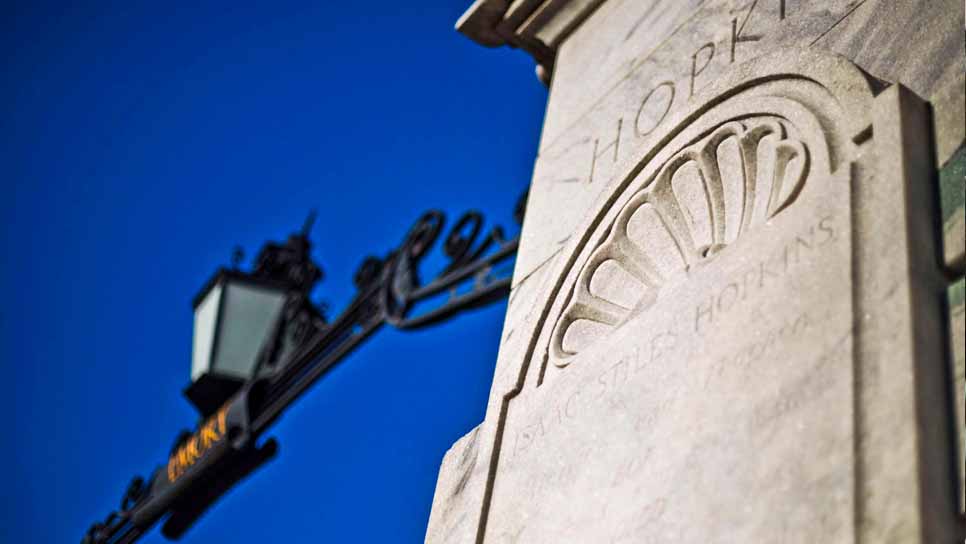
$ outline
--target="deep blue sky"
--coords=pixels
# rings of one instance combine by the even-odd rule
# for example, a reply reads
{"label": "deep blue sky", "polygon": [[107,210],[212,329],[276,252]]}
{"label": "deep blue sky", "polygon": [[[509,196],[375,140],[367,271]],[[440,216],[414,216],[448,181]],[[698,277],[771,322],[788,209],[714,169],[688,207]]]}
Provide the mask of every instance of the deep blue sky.
{"label": "deep blue sky", "polygon": [[[194,411],[180,395],[189,378],[192,317],[190,299],[237,244],[251,257],[266,239],[284,239],[314,206],[321,213],[313,233],[316,257],[328,274],[315,293],[338,311],[353,295],[352,275],[364,255],[392,249],[423,209],[441,207],[452,219],[472,207],[515,232],[511,208],[529,180],[546,96],[525,53],[484,49],[453,31],[453,24],[471,0],[437,0],[412,3],[394,1],[180,5],[128,2],[72,7],[34,2],[4,2],[0,10],[3,82],[0,86],[0,158],[3,168],[0,340],[7,425],[0,454],[5,477],[0,503],[0,542],[78,542],[88,526],[114,508],[132,474],[146,475],[165,458],[176,432],[195,423]],[[278,458],[224,498],[187,536],[183,542],[422,542],[439,463],[448,446],[482,420],[505,308],[499,304],[421,333],[382,332],[318,384],[274,429],[282,447]],[[144,542],[163,542],[156,528]]]}

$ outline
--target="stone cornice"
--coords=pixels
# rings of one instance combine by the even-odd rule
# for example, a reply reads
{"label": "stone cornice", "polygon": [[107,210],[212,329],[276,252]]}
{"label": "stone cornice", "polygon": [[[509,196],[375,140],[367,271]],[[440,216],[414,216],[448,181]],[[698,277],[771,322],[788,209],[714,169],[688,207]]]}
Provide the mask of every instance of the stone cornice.
{"label": "stone cornice", "polygon": [[516,47],[527,51],[545,71],[552,67],[557,48],[575,28],[593,12],[605,0],[475,0],[473,4],[460,18],[456,25],[457,30],[479,44],[490,47],[507,46]]}

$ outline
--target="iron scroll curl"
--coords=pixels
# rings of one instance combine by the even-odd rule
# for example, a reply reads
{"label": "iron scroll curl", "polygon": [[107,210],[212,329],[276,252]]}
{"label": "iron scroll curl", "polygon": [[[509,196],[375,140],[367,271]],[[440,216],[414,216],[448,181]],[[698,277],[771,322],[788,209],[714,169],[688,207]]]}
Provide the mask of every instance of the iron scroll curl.
{"label": "iron scroll curl", "polygon": [[[495,226],[483,237],[483,215],[475,210],[464,214],[455,222],[442,243],[443,254],[448,258],[448,264],[431,280],[425,283],[420,280],[419,267],[444,229],[446,216],[440,211],[427,212],[414,224],[400,249],[389,260],[389,266],[385,267],[384,290],[382,305],[386,323],[398,329],[411,330],[433,325],[461,311],[485,305],[506,296],[510,288],[510,277],[495,275],[494,267],[515,254],[519,239],[507,240],[501,227]],[[413,311],[419,303],[446,291],[450,292],[449,298],[442,304],[430,310],[419,313]],[[468,282],[469,291],[457,293],[457,286]],[[372,261],[367,259],[359,270],[373,266]]]}

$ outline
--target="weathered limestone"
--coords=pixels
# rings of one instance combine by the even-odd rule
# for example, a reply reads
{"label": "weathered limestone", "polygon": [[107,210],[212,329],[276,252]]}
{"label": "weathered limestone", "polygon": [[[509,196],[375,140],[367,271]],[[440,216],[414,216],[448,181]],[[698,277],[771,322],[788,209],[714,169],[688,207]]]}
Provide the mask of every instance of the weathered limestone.
{"label": "weathered limestone", "polygon": [[[956,406],[961,408],[966,407],[966,299],[966,279],[961,279],[950,288],[948,295],[948,301],[950,308],[950,328],[951,352],[954,363],[955,378],[954,382]],[[966,410],[956,409],[956,427],[958,432],[957,443],[960,447],[959,467],[962,471],[966,466]],[[961,506],[966,512],[966,496],[961,493],[959,497],[962,501]],[[964,476],[960,474],[961,482]]]}
{"label": "weathered limestone", "polygon": [[966,209],[964,209],[966,178],[966,146],[962,146],[953,154],[940,171],[941,206],[943,223],[944,257],[945,263],[949,270],[960,275],[966,270]]}
{"label": "weathered limestone", "polygon": [[950,277],[962,277],[963,243],[952,224],[962,220],[964,69],[963,3],[956,1],[802,1],[479,0],[460,22],[460,30],[484,44],[522,46],[553,71],[550,97],[486,420],[447,452],[441,470],[426,542],[953,542],[963,539],[963,426],[962,285],[947,292]]}

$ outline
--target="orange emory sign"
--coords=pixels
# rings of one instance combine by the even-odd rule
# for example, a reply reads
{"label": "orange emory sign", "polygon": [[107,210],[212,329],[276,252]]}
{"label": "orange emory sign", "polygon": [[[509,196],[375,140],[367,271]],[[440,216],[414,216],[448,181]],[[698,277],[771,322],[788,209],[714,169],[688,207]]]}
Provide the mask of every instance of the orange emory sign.
{"label": "orange emory sign", "polygon": [[192,466],[208,452],[211,448],[225,437],[227,432],[226,423],[226,417],[230,404],[226,404],[218,412],[207,419],[191,437],[186,440],[169,458],[167,465],[167,477],[169,482],[173,483],[179,478]]}

